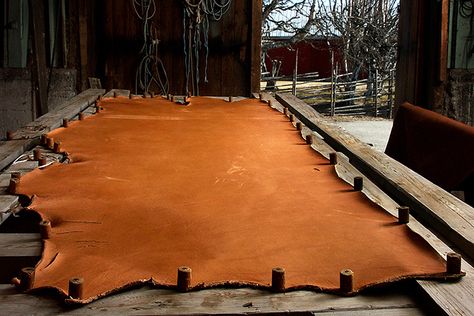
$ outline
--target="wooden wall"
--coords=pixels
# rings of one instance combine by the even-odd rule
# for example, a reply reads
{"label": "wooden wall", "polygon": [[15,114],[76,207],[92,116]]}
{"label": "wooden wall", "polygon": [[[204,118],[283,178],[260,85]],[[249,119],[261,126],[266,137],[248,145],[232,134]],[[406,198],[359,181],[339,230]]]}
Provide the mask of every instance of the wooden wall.
{"label": "wooden wall", "polygon": [[[75,30],[80,36],[76,49],[79,54],[83,71],[86,71],[88,76],[97,76],[102,78],[104,88],[120,88],[134,90],[136,69],[140,58],[139,52],[143,41],[141,22],[135,14],[130,0],[79,1],[70,1],[71,7],[79,10],[77,19],[79,30]],[[201,78],[200,95],[248,95],[259,90],[260,74],[260,33],[262,0],[233,0],[231,9],[220,22],[212,22],[209,34],[210,47],[208,65],[208,73],[209,83],[205,84]],[[185,94],[185,82],[183,36],[183,10],[181,1],[157,0],[158,12],[153,21],[159,29],[160,53],[170,81],[170,94]],[[87,27],[88,33],[81,32],[80,27]],[[204,50],[200,61],[204,64]],[[88,47],[84,48],[82,43],[87,43]]]}
{"label": "wooden wall", "polygon": [[447,66],[446,62],[447,36],[447,12],[443,12],[448,0],[435,1],[429,0],[400,0],[400,9],[399,44],[397,71],[396,96],[396,106],[406,101],[431,110],[441,96],[437,95],[438,91],[446,79]]}

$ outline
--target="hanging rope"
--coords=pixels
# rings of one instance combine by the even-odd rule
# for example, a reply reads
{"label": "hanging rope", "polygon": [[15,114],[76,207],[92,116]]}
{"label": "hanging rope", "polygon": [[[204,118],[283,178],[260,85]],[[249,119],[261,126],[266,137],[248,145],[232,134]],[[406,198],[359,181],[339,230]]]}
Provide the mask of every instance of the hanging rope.
{"label": "hanging rope", "polygon": [[132,0],[133,8],[136,14],[143,22],[143,36],[144,42],[140,52],[143,56],[140,61],[137,68],[135,82],[135,93],[138,94],[142,91],[145,93],[158,90],[163,95],[167,95],[169,90],[169,84],[167,74],[163,63],[158,54],[158,48],[159,42],[157,29],[153,25],[152,20],[156,13],[157,9],[155,0]]}
{"label": "hanging rope", "polygon": [[200,51],[204,46],[205,55],[204,78],[204,82],[208,83],[208,76],[207,72],[208,66],[209,46],[208,37],[210,21],[219,21],[229,10],[232,0],[184,0],[183,19],[183,38],[185,62],[186,86],[186,93],[190,93],[189,82],[191,78],[192,91],[194,95],[199,95],[200,72],[199,68],[200,58]]}

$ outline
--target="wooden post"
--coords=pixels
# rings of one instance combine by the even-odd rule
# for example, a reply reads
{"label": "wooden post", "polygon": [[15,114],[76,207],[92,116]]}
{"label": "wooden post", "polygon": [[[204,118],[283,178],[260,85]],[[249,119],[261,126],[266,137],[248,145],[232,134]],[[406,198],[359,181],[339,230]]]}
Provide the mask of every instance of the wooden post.
{"label": "wooden post", "polygon": [[44,1],[29,0],[29,4],[32,28],[33,60],[34,65],[33,70],[34,90],[37,92],[33,94],[37,97],[36,117],[42,116],[48,112],[47,87],[46,49],[45,48],[46,39],[45,34],[45,27],[44,23],[45,19],[45,14]]}
{"label": "wooden post", "polygon": [[461,266],[462,258],[460,254],[454,253],[448,253],[447,256],[447,261],[446,272],[449,274],[460,274],[461,272]]}
{"label": "wooden post", "polygon": [[335,101],[336,103],[335,96],[335,90],[336,88],[335,83],[336,79],[334,63],[334,53],[332,50],[331,55],[331,90],[330,109],[330,116],[334,116],[335,112]]}
{"label": "wooden post", "polygon": [[191,275],[192,271],[189,267],[183,266],[178,268],[177,285],[177,287],[180,292],[184,292],[188,291],[191,285]]}
{"label": "wooden post", "polygon": [[378,69],[375,69],[375,72],[373,80],[373,94],[374,112],[374,116],[377,117],[378,115]]}
{"label": "wooden post", "polygon": [[389,118],[392,119],[393,117],[393,109],[394,101],[393,103],[394,97],[393,89],[394,81],[394,69],[390,70],[389,79],[388,96],[388,100]]}
{"label": "wooden post", "polygon": [[347,294],[347,293],[351,293],[353,290],[353,278],[354,272],[349,269],[345,269],[340,272],[340,288],[341,292]]}
{"label": "wooden post", "polygon": [[51,235],[51,222],[47,220],[43,220],[45,221],[41,221],[39,225],[40,227],[40,234],[42,239],[49,239]]}
{"label": "wooden post", "polygon": [[82,299],[83,295],[83,289],[84,279],[82,278],[77,278],[77,277],[69,280],[69,284],[68,295],[69,296],[74,299]]}
{"label": "wooden post", "polygon": [[285,270],[282,268],[277,267],[272,269],[272,281],[271,288],[272,286],[272,291],[276,292],[280,292],[280,293],[285,291]]}
{"label": "wooden post", "polygon": [[30,290],[33,287],[35,279],[35,269],[32,267],[27,267],[22,269],[21,269],[19,274],[20,284],[20,289],[24,291]]}
{"label": "wooden post", "polygon": [[399,208],[398,206],[398,222],[401,224],[405,224],[409,223],[409,207],[404,206],[400,206]]}

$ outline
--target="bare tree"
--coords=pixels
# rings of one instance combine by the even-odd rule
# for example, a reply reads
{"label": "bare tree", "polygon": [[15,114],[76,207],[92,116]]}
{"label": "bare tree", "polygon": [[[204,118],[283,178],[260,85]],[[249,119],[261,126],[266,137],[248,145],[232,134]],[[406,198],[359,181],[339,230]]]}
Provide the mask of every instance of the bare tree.
{"label": "bare tree", "polygon": [[[328,38],[339,38],[340,45],[333,48],[342,52],[344,57],[343,70],[354,73],[356,78],[361,70],[377,69],[381,72],[387,72],[395,67],[398,25],[398,8],[399,0],[263,0],[263,20],[262,29],[264,34],[262,48],[264,54],[269,49],[275,47],[288,46],[313,36],[318,36]],[[276,32],[282,32],[289,35],[286,40],[272,41],[269,35]]]}

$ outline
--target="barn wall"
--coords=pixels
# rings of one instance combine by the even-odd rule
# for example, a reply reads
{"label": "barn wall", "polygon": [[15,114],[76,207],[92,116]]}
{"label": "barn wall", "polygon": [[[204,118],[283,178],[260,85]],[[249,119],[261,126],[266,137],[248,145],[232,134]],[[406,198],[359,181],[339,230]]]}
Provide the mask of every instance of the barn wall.
{"label": "barn wall", "polygon": [[448,0],[435,1],[425,0],[400,0],[400,8],[399,49],[397,69],[396,96],[396,107],[406,101],[434,111],[470,125],[474,125],[474,104],[472,100],[474,85],[474,69],[448,69],[448,44],[449,30],[447,26],[449,21]]}
{"label": "barn wall", "polygon": [[[211,22],[209,37],[210,48],[208,63],[208,84],[202,83],[200,87],[200,95],[247,95],[259,89],[260,65],[260,34],[261,0],[234,0],[230,10],[220,22]],[[82,40],[94,45],[87,50],[95,55],[89,54],[88,73],[102,78],[104,88],[120,88],[134,90],[136,69],[141,57],[139,52],[143,43],[142,35],[143,31],[141,22],[135,14],[130,0],[115,0],[93,1],[80,2],[90,4],[83,9],[84,14],[89,14],[89,28],[95,27],[88,32],[95,37]],[[183,10],[181,1],[157,0],[158,12],[153,21],[159,29],[160,49],[160,56],[163,61],[170,83],[170,94],[185,94],[185,82],[183,36]],[[204,50],[201,50],[201,66],[204,66]]]}

